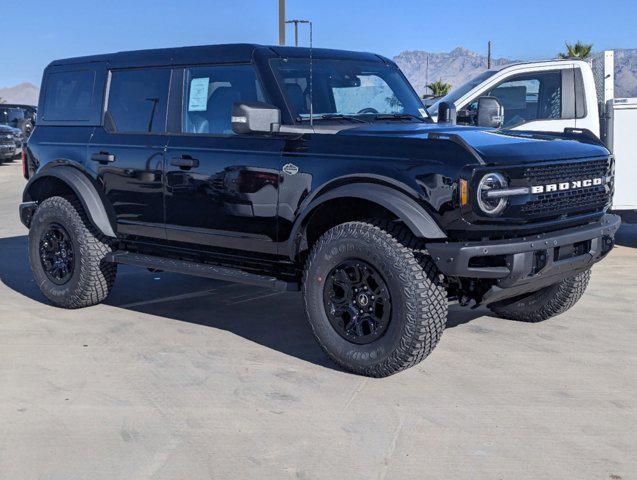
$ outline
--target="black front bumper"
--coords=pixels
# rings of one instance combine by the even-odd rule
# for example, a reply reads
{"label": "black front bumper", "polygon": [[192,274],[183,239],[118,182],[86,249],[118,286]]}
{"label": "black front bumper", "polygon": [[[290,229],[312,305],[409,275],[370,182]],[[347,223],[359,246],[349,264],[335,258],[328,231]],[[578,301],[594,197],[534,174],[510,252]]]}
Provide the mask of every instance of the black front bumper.
{"label": "black front bumper", "polygon": [[493,286],[483,295],[481,303],[487,304],[537,290],[584,271],[601,259],[612,249],[614,236],[621,223],[620,217],[616,215],[606,214],[597,222],[554,232],[521,238],[483,242],[431,243],[427,244],[427,249],[441,272],[446,276],[476,279],[492,279]]}

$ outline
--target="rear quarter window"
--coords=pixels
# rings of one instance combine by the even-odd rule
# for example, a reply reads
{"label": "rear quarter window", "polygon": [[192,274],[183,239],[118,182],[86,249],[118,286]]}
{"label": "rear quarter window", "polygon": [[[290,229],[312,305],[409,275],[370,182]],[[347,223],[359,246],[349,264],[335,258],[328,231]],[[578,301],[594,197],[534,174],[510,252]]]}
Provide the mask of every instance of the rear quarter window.
{"label": "rear quarter window", "polygon": [[93,112],[93,103],[96,71],[87,69],[80,70],[57,72],[52,72],[47,75],[44,103],[43,121],[77,122],[86,122],[90,120]]}

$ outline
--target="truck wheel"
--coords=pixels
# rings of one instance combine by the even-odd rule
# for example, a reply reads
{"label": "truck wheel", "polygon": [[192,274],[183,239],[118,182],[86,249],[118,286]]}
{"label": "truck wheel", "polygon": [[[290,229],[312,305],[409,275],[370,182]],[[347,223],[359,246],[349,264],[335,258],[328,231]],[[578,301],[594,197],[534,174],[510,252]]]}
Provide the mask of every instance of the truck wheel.
{"label": "truck wheel", "polygon": [[399,242],[398,238],[405,239],[404,227],[387,222],[349,222],[330,229],[314,245],[306,263],[303,279],[303,295],[309,323],[321,347],[333,361],[346,370],[373,377],[388,376],[420,362],[434,349],[444,329],[447,316],[447,300],[446,291],[439,281],[437,269],[429,258],[405,246],[408,242]]}
{"label": "truck wheel", "polygon": [[591,274],[590,269],[581,273],[544,288],[536,292],[498,302],[488,305],[489,309],[499,317],[512,320],[528,322],[539,322],[565,312],[578,302],[586,290]]}
{"label": "truck wheel", "polygon": [[81,206],[77,200],[58,197],[52,197],[40,203],[33,217],[29,233],[29,261],[35,280],[43,294],[55,305],[65,308],[82,308],[100,303],[108,296],[115,280],[117,264],[105,262],[104,258],[111,250],[103,237],[97,232],[87,219]]}

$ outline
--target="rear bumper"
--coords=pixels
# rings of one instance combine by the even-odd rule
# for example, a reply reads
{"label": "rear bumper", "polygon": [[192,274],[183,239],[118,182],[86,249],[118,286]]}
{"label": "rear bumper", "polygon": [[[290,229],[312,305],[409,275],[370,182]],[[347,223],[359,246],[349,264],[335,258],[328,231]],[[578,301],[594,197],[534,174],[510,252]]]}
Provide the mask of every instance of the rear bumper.
{"label": "rear bumper", "polygon": [[583,271],[600,260],[612,249],[614,236],[621,223],[620,216],[608,214],[602,217],[598,222],[545,234],[513,239],[483,242],[431,243],[427,244],[427,249],[441,272],[446,276],[493,280],[494,285],[482,297],[482,303],[486,304],[525,293],[535,291]]}

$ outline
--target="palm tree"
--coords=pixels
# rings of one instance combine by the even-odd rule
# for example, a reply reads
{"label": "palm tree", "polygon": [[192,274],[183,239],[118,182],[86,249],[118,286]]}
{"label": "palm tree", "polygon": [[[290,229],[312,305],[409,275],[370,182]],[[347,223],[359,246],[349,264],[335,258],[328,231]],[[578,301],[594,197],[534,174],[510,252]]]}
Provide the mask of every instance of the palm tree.
{"label": "palm tree", "polygon": [[439,80],[425,86],[431,90],[433,96],[443,96],[450,92],[451,86],[450,84],[442,82],[443,81]]}
{"label": "palm tree", "polygon": [[578,40],[574,45],[572,44],[566,43],[567,52],[558,54],[559,58],[566,59],[584,59],[590,56],[591,52],[592,52],[593,44],[585,44]]}

